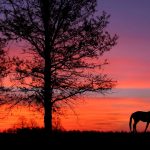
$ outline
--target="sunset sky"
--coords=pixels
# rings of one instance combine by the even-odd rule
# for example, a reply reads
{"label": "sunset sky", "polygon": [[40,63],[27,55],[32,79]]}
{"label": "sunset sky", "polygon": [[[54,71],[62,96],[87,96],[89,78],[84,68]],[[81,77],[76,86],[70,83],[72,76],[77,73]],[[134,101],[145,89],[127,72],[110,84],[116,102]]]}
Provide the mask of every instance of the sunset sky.
{"label": "sunset sky", "polygon": [[[150,110],[150,0],[98,0],[98,12],[96,13],[101,13],[103,10],[110,14],[111,16],[109,20],[110,22],[107,29],[112,35],[116,33],[119,37],[117,45],[112,48],[109,52],[105,53],[103,57],[108,59],[109,65],[105,66],[104,71],[106,73],[115,80],[117,80],[117,85],[108,95],[92,94],[82,97],[85,101],[75,106],[76,116],[71,110],[67,110],[66,115],[62,117],[62,126],[67,130],[87,130],[110,131],[129,131],[129,119],[130,115],[133,111],[140,110]],[[14,113],[0,121],[0,128],[3,129],[10,127],[17,122],[16,116],[22,116],[26,113]],[[28,118],[35,119],[39,123],[42,119],[40,115],[34,115],[39,117],[32,118],[33,115],[29,113],[26,117],[31,116]],[[140,123],[138,129],[142,131],[146,124]],[[4,114],[5,110],[1,110],[0,114]],[[27,112],[24,110],[20,112]],[[148,130],[150,131],[150,126]]]}
{"label": "sunset sky", "polygon": [[[116,88],[111,91],[111,94],[105,96],[98,94],[94,94],[88,97],[86,102],[83,106],[82,103],[79,107],[80,109],[76,112],[80,112],[78,118],[74,119],[76,123],[72,123],[77,125],[74,128],[86,130],[87,129],[105,131],[129,131],[129,118],[131,113],[137,110],[143,110],[145,111],[150,110],[150,46],[150,14],[149,16],[150,0],[100,0],[98,2],[98,13],[101,13],[103,10],[110,14],[111,16],[109,20],[110,22],[107,29],[113,34],[117,34],[119,36],[118,43],[111,51],[105,53],[104,58],[108,59],[110,63],[109,65],[105,66],[104,72],[108,73],[112,78],[118,82]],[[145,127],[144,123],[140,122],[137,126],[138,131],[143,131]],[[70,122],[71,125],[67,125],[67,128],[71,128],[72,122],[72,119]],[[77,123],[80,122],[80,124]]]}
{"label": "sunset sky", "polygon": [[109,28],[112,33],[116,33],[119,37],[117,46],[116,46],[109,52],[108,53],[109,57],[105,57],[109,58],[110,64],[108,67],[109,72],[111,69],[111,73],[118,81],[118,87],[127,88],[149,88],[150,86],[150,57],[149,59],[150,53],[150,14],[149,16],[150,1],[148,0],[112,0],[101,0],[103,1],[98,1],[99,5],[98,9],[99,11],[103,10],[107,12],[107,13],[111,15],[110,20]]}

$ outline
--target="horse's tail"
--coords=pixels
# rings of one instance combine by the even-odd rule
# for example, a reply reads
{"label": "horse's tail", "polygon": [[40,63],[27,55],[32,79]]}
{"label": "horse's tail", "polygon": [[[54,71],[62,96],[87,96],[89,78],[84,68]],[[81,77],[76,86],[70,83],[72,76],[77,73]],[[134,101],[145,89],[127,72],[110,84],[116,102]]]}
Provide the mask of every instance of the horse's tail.
{"label": "horse's tail", "polygon": [[129,124],[130,132],[132,129],[132,125],[131,127],[132,123],[132,118],[133,116],[131,114]]}

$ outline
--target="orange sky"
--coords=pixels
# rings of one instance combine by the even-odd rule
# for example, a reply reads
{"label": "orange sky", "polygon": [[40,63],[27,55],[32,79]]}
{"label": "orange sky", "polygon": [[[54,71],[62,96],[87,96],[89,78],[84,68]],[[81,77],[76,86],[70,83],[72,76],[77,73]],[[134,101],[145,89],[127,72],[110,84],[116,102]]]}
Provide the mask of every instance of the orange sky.
{"label": "orange sky", "polygon": [[[148,57],[148,58],[141,55],[143,54],[139,54],[138,55],[139,56],[135,57],[130,56],[130,52],[128,55],[122,54],[120,53],[124,53],[125,50],[126,52],[126,48],[121,48],[120,50],[120,46],[117,46],[103,56],[109,60],[109,64],[105,66],[104,71],[106,73],[115,80],[117,80],[118,83],[117,88],[150,88],[150,66],[149,68],[150,62],[150,58],[149,60],[150,53],[149,53],[150,51],[146,51],[144,55],[147,55]],[[140,57],[142,58],[137,58]],[[133,53],[132,55],[134,55]]]}
{"label": "orange sky", "polygon": [[[83,97],[85,101],[83,101],[79,104],[78,104],[74,107],[74,111],[77,113],[75,115],[74,112],[69,109],[68,108],[65,112],[65,116],[62,116],[61,121],[62,126],[66,130],[85,130],[106,131],[129,131],[129,118],[132,112],[137,110],[141,110],[141,108],[146,111],[150,109],[149,108],[150,103],[149,98],[129,98],[111,97],[103,96],[105,97],[99,96],[95,97],[91,95],[91,96],[87,97]],[[18,106],[18,109],[14,109],[9,115],[2,119],[0,119],[0,126],[1,130],[3,130],[21,125],[21,121],[25,118],[25,122],[29,125],[31,125],[31,121],[35,121],[37,126],[43,127],[43,121],[42,114],[34,111],[29,111],[29,109],[24,108],[20,109]],[[145,123],[140,122],[137,126],[138,131],[143,131],[145,127]],[[6,112],[1,109],[0,113],[5,114]]]}
{"label": "orange sky", "polygon": [[[138,98],[122,98],[116,97],[118,98],[102,97],[93,98],[95,97],[90,97],[86,102],[81,105],[77,106],[75,110],[77,111],[78,116],[72,115],[74,114],[69,111],[70,115],[62,120],[62,122],[65,128],[69,130],[75,129],[84,130],[89,130],[108,131],[129,131],[129,118],[132,112],[137,110],[141,110],[141,108],[146,111],[149,110],[149,105],[146,104],[148,104],[147,99]],[[141,125],[136,128],[141,131],[142,131],[145,126],[144,122],[139,124]]]}

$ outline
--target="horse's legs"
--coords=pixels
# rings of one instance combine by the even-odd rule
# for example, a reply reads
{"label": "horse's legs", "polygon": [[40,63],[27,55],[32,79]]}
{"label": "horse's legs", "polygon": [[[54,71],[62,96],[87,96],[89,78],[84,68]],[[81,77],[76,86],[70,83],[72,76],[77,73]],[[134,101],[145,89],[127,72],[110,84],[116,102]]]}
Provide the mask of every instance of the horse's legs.
{"label": "horse's legs", "polygon": [[136,127],[136,126],[138,122],[139,121],[135,121],[134,119],[133,130],[133,132],[137,132]]}
{"label": "horse's legs", "polygon": [[148,121],[146,125],[145,131],[145,133],[149,125],[149,123]]}

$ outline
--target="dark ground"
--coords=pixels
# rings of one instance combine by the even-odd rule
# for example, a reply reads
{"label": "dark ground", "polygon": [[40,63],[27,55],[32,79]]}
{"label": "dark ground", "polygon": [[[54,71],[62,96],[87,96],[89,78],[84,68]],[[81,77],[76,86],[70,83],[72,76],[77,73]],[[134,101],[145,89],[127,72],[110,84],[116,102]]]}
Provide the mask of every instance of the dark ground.
{"label": "dark ground", "polygon": [[55,132],[51,135],[47,135],[40,129],[28,130],[30,129],[21,129],[23,130],[19,130],[15,133],[9,133],[11,132],[4,133],[0,133],[0,145],[6,149],[10,148],[13,149],[43,149],[41,150],[48,149],[78,149],[84,149],[82,150],[89,149],[95,150],[104,149],[129,149],[127,150],[134,149],[149,149],[150,143],[150,132],[144,133],[139,133],[133,134],[135,133],[121,132],[106,132],[86,131],[71,131]]}

